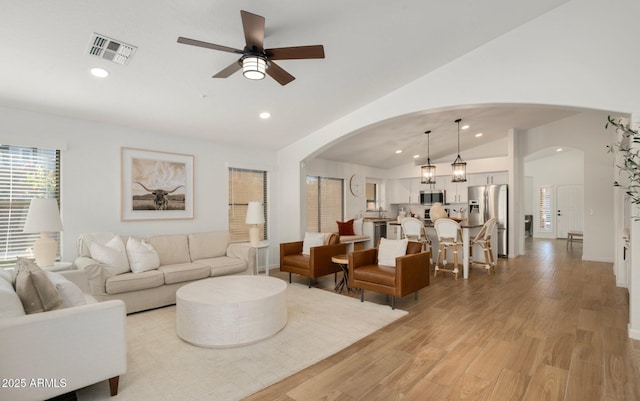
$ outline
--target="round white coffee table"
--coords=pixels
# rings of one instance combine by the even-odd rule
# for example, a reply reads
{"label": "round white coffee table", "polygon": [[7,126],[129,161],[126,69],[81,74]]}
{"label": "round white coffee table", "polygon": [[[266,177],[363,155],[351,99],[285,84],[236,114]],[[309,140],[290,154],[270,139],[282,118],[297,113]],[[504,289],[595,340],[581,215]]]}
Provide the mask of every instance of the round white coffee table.
{"label": "round white coffee table", "polygon": [[178,336],[189,343],[203,347],[229,347],[253,343],[273,335],[283,328],[287,321],[286,282],[277,278],[262,276],[239,275],[210,278],[185,285],[176,291],[176,323]]}

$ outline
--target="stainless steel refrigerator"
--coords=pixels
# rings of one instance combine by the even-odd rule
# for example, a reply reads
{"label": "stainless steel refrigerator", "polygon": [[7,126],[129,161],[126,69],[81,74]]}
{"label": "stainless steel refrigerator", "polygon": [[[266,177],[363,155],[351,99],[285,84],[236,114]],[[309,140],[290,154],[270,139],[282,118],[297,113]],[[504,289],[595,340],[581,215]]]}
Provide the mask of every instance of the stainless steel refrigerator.
{"label": "stainless steel refrigerator", "polygon": [[468,211],[470,224],[483,224],[492,217],[497,217],[497,242],[498,248],[497,252],[498,256],[506,257],[508,252],[508,187],[505,183],[500,185],[494,185],[472,186],[468,187]]}

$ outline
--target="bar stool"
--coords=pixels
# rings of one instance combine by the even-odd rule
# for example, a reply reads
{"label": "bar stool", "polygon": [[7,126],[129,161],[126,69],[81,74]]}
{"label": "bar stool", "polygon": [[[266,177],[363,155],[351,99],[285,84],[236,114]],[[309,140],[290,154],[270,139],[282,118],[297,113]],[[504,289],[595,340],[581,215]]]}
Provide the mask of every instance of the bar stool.
{"label": "bar stool", "polygon": [[[470,250],[469,267],[478,268],[486,270],[488,274],[495,273],[496,264],[491,247],[491,235],[497,223],[497,218],[490,218],[483,226],[476,236],[470,242]],[[474,262],[473,259],[473,251],[474,245],[478,245],[483,249],[484,257],[484,263]]]}
{"label": "bar stool", "polygon": [[[463,246],[462,231],[459,223],[454,220],[446,218],[440,218],[435,221],[434,225],[438,238],[438,252],[435,264],[434,278],[439,271],[445,271],[453,274],[457,281],[460,270],[458,266],[458,255],[459,251]],[[454,259],[454,265],[453,269],[447,269],[447,252],[450,247],[453,251]],[[444,255],[443,267],[439,266],[441,255]]]}
{"label": "bar stool", "polygon": [[413,241],[420,242],[422,245],[422,250],[424,251],[431,250],[431,242],[426,233],[426,229],[422,221],[412,217],[404,218],[401,224],[403,234],[402,235],[403,239],[407,239]]}

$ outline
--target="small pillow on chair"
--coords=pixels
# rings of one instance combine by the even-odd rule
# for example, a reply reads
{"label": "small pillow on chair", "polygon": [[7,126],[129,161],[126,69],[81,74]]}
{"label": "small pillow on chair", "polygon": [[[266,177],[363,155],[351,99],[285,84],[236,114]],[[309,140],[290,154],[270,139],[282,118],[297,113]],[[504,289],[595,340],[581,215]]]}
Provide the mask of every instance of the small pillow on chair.
{"label": "small pillow on chair", "polygon": [[336,222],[338,225],[338,229],[339,235],[355,235],[354,228],[354,219],[352,219],[345,222],[341,222],[337,221]]}
{"label": "small pillow on chair", "polygon": [[406,255],[408,241],[407,239],[397,240],[391,240],[384,238],[380,238],[380,241],[378,251],[378,265],[390,266],[395,267],[396,263],[396,257],[402,256]]}
{"label": "small pillow on chair", "polygon": [[316,233],[306,232],[303,242],[303,246],[302,255],[310,255],[310,248],[313,247],[320,246],[324,245],[326,234],[324,233]]}

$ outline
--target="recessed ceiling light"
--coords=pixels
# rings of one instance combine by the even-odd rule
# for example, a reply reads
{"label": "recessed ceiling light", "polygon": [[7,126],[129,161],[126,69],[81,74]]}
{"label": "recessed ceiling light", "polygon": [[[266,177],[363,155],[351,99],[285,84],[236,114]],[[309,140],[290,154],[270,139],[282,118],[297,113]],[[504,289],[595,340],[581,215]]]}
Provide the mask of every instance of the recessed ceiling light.
{"label": "recessed ceiling light", "polygon": [[558,148],[557,147],[556,152],[560,152],[563,151],[563,148]]}
{"label": "recessed ceiling light", "polygon": [[471,127],[468,125],[464,125],[462,126],[461,127],[462,130],[465,130]]}
{"label": "recessed ceiling light", "polygon": [[475,134],[475,137],[482,137],[483,135],[483,133],[479,133]]}
{"label": "recessed ceiling light", "polygon": [[271,114],[268,112],[261,112],[259,115],[260,118],[262,119],[266,119],[270,118]]}
{"label": "recessed ceiling light", "polygon": [[402,153],[402,150],[396,150],[395,153],[398,154]]}
{"label": "recessed ceiling light", "polygon": [[91,68],[90,71],[93,76],[100,78],[104,78],[108,76],[109,74],[109,72],[103,68],[95,67],[96,68]]}
{"label": "recessed ceiling light", "polygon": [[419,155],[417,154],[412,156],[414,157],[412,158],[416,159],[419,158]]}

